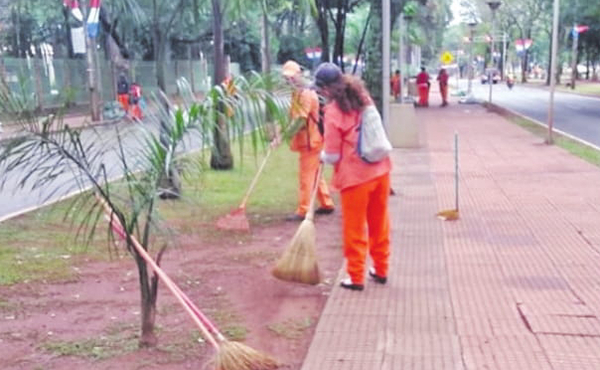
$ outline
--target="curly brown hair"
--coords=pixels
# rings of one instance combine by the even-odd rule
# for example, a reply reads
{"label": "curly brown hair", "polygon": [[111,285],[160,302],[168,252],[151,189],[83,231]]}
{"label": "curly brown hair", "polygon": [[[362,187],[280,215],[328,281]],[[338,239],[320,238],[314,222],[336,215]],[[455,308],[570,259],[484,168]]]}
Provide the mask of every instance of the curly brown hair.
{"label": "curly brown hair", "polygon": [[350,75],[342,75],[342,77],[337,81],[325,86],[331,98],[338,103],[338,105],[343,112],[347,113],[353,110],[361,110],[372,102],[368,91],[364,85],[364,83],[360,78]]}

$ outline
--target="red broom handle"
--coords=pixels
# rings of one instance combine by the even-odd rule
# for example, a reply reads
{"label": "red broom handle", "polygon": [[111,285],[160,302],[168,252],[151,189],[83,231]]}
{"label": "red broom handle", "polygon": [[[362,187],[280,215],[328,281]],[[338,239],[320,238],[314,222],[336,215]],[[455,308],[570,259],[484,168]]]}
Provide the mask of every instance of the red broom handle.
{"label": "red broom handle", "polygon": [[[178,294],[178,288],[174,287],[174,284],[166,274],[156,263],[143,248],[135,238],[131,238],[132,242],[136,250],[142,257],[152,268],[159,277],[191,317],[202,333],[205,338],[219,351],[219,345],[214,338],[203,324],[192,308],[186,303],[185,299]],[[116,232],[121,236],[125,236],[125,231],[119,220],[114,217],[104,214],[113,229],[116,227]],[[114,214],[107,203],[103,200],[99,199],[104,208],[106,213]]]}
{"label": "red broom handle", "polygon": [[[168,285],[170,284],[172,288],[176,290],[177,292],[200,320],[208,329],[212,333],[218,336],[219,341],[225,340],[225,338],[214,325],[200,310],[193,302],[165,273],[169,281],[162,281]],[[113,218],[114,222],[111,222],[112,229],[124,240],[126,240],[126,236],[127,234],[120,223],[118,219]],[[135,236],[131,235],[130,236],[133,242],[139,244]],[[157,265],[158,269],[162,270],[164,273],[164,270]]]}

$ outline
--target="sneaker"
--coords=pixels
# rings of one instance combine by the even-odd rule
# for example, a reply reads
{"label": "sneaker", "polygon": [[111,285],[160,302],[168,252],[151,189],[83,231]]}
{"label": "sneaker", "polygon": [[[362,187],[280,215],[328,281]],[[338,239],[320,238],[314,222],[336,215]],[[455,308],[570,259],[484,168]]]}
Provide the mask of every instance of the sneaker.
{"label": "sneaker", "polygon": [[387,277],[384,277],[377,275],[375,270],[372,266],[368,271],[369,276],[377,283],[382,284],[386,284],[387,280]]}
{"label": "sneaker", "polygon": [[305,216],[294,213],[294,214],[286,216],[285,219],[286,221],[295,222],[299,222],[304,220],[305,218]]}
{"label": "sneaker", "polygon": [[340,282],[340,286],[343,288],[351,290],[360,291],[361,291],[364,289],[364,285],[360,284],[354,284],[349,277]]}
{"label": "sneaker", "polygon": [[335,208],[333,208],[319,207],[315,212],[315,214],[322,215],[326,215],[331,214],[334,212]]}

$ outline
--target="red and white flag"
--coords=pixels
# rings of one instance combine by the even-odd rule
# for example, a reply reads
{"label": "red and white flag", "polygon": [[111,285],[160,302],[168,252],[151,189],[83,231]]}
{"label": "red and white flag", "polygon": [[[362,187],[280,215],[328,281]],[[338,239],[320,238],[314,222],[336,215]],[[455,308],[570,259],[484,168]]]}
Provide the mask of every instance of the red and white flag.
{"label": "red and white flag", "polygon": [[93,38],[97,37],[99,28],[99,16],[100,12],[101,0],[90,0],[90,7],[88,16],[87,21],[87,29],[89,37]]}
{"label": "red and white flag", "polygon": [[81,22],[83,22],[83,15],[79,7],[79,4],[77,0],[63,0],[63,6],[71,8],[71,13],[74,17],[76,19]]}

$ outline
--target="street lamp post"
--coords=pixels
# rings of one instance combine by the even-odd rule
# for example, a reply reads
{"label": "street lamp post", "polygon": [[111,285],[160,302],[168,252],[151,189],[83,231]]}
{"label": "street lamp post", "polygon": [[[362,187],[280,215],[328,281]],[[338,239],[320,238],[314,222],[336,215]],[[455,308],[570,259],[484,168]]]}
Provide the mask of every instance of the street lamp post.
{"label": "street lamp post", "polygon": [[474,29],[477,24],[475,21],[471,21],[468,25],[470,30],[470,38],[468,67],[467,74],[468,72],[468,86],[467,97],[471,97],[472,95],[472,89],[473,67],[473,53],[474,33]]}
{"label": "street lamp post", "polygon": [[559,0],[554,0],[553,8],[553,21],[552,44],[551,66],[550,71],[550,95],[548,113],[548,131],[547,144],[553,144],[553,132],[554,110],[554,97],[556,81],[557,52],[558,46],[558,36],[559,14],[560,7]]}
{"label": "street lamp post", "polygon": [[491,69],[490,67],[488,75],[489,93],[489,103],[493,102],[492,101],[492,92],[493,78],[494,56],[494,44],[495,22],[495,16],[496,10],[501,6],[501,1],[487,1],[487,5],[488,5],[492,13],[492,20],[491,45],[491,56],[490,60],[491,64]]}
{"label": "street lamp post", "polygon": [[469,49],[467,74],[468,82],[467,95],[462,99],[459,102],[463,104],[476,104],[477,100],[472,96],[472,88],[473,66],[473,52],[474,34],[474,30],[477,23],[475,20],[471,20],[468,24],[469,28]]}

